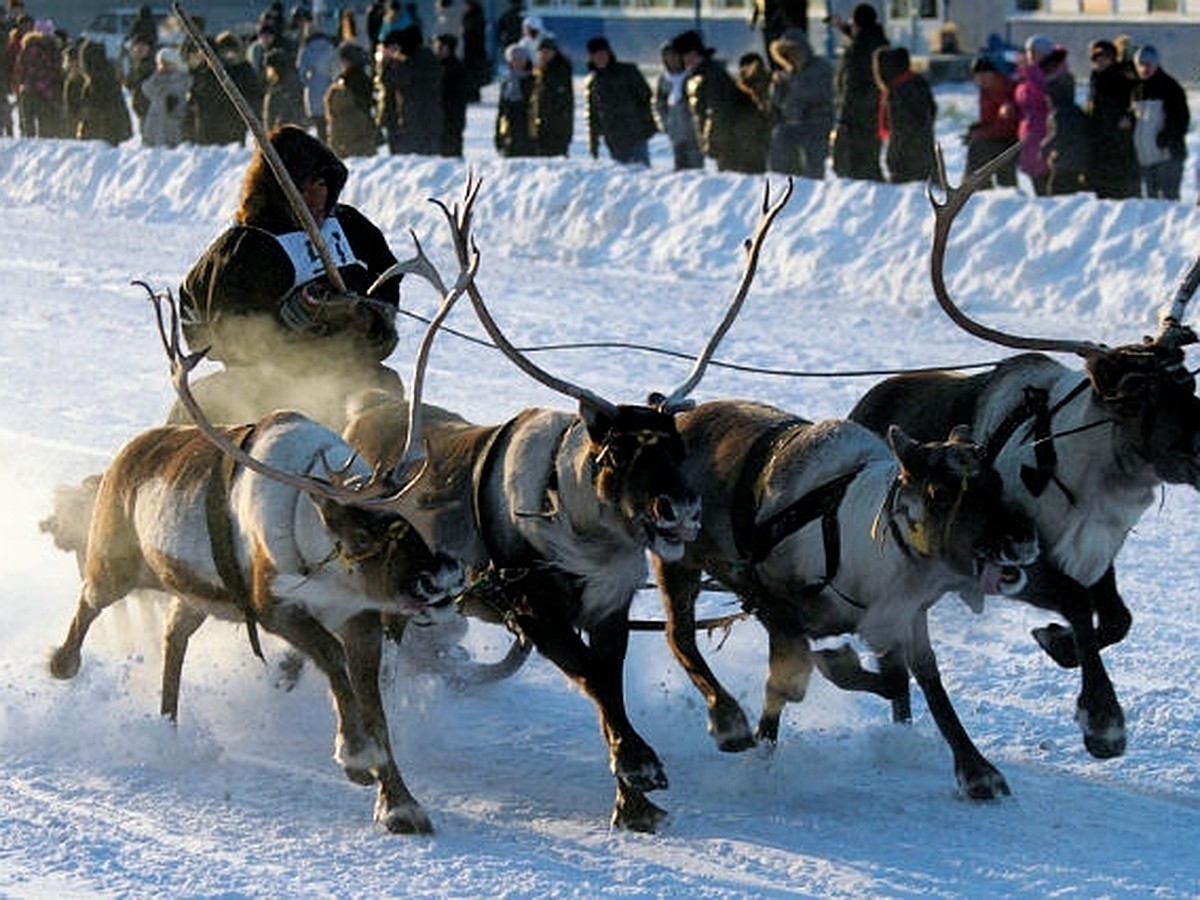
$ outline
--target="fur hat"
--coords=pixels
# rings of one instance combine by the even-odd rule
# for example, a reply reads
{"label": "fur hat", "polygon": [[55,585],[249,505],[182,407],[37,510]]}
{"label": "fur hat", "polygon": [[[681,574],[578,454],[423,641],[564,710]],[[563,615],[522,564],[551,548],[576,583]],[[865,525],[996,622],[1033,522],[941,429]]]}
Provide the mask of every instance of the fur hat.
{"label": "fur hat", "polygon": [[672,42],[674,48],[679,54],[694,53],[705,54],[706,49],[700,34],[695,30],[687,30],[677,35]]}
{"label": "fur hat", "polygon": [[868,3],[860,3],[854,7],[851,16],[851,21],[861,29],[875,25],[878,21],[878,15],[877,11],[873,5]]}
{"label": "fur hat", "polygon": [[588,40],[586,44],[586,50],[588,54],[604,51],[612,54],[611,46],[606,38],[601,36],[597,36]]}
{"label": "fur hat", "polygon": [[[347,180],[348,170],[329,147],[299,126],[283,125],[269,132],[271,143],[295,183],[299,185],[310,176],[324,177],[328,188],[328,208],[332,210]],[[241,205],[236,216],[238,223],[256,225],[270,229],[294,230],[295,226],[291,208],[260,148],[256,148],[243,180]]]}
{"label": "fur hat", "polygon": [[1135,64],[1142,65],[1151,65],[1156,66],[1160,65],[1160,56],[1155,46],[1148,44],[1138,49],[1134,57]]}

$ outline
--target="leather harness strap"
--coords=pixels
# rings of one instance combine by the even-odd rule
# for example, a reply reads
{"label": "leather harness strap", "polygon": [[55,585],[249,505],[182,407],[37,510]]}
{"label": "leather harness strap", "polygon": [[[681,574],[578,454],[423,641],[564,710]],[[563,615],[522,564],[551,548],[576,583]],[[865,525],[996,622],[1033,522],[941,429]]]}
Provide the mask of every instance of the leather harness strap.
{"label": "leather harness strap", "polygon": [[[206,492],[206,521],[214,564],[228,594],[245,618],[250,645],[255,655],[264,660],[257,629],[257,619],[251,600],[249,584],[237,560],[233,537],[233,526],[229,504],[230,489],[237,465],[232,456],[222,453],[218,463],[211,471]],[[245,448],[255,433],[256,426],[250,423],[231,430],[229,434],[230,440],[241,449]]]}
{"label": "leather harness strap", "polygon": [[1026,437],[1034,440],[1035,466],[1021,465],[1020,476],[1023,484],[1033,497],[1039,497],[1051,481],[1061,490],[1070,504],[1075,505],[1075,496],[1056,474],[1057,454],[1053,442],[1052,417],[1089,387],[1089,381],[1084,379],[1052,407],[1049,404],[1049,393],[1046,389],[1029,386],[1024,388],[1024,398],[1021,404],[1011,410],[994,433],[988,437],[986,459],[988,465],[993,464],[996,457],[1023,423],[1032,418]]}

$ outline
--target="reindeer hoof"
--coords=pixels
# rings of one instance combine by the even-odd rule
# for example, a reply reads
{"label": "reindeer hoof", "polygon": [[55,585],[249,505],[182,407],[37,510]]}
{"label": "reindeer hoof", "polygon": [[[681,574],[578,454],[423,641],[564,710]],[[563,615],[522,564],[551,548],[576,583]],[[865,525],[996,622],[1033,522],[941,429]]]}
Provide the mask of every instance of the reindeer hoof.
{"label": "reindeer hoof", "polygon": [[1011,796],[1011,791],[1006,781],[1001,773],[989,764],[985,767],[969,775],[963,772],[959,774],[959,787],[966,798],[976,801],[993,800],[1003,796]]}
{"label": "reindeer hoof", "polygon": [[778,716],[770,716],[764,715],[760,719],[755,733],[758,741],[766,744],[773,748],[777,745],[780,720]]}
{"label": "reindeer hoof", "polygon": [[654,834],[668,818],[668,813],[649,800],[640,792],[619,789],[610,824],[612,828],[642,833]]}
{"label": "reindeer hoof", "polygon": [[386,810],[377,810],[376,819],[389,834],[432,834],[434,830],[431,821],[419,804],[414,802],[402,804]]}
{"label": "reindeer hoof", "polygon": [[1033,629],[1031,634],[1044,651],[1059,665],[1064,668],[1075,668],[1079,667],[1079,662],[1072,629],[1053,623],[1047,626]]}
{"label": "reindeer hoof", "polygon": [[741,752],[754,748],[755,738],[751,731],[745,714],[736,703],[731,706],[718,705],[709,714],[708,730],[721,752]]}
{"label": "reindeer hoof", "polygon": [[73,678],[79,670],[81,661],[78,653],[71,653],[63,647],[58,647],[52,654],[49,661],[49,668],[53,677],[65,680]]}
{"label": "reindeer hoof", "polygon": [[1122,711],[1118,708],[1115,715],[1106,722],[1099,716],[1093,717],[1080,705],[1076,711],[1075,719],[1082,731],[1085,747],[1092,756],[1099,759],[1110,759],[1122,756],[1126,750],[1126,734]]}

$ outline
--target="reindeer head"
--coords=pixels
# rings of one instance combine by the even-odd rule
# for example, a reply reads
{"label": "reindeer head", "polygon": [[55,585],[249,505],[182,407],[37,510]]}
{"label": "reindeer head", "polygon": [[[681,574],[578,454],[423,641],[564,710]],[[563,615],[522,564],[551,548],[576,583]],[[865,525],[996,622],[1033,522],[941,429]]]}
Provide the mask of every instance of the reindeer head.
{"label": "reindeer head", "polygon": [[647,406],[629,405],[602,408],[588,403],[581,403],[581,413],[593,451],[596,491],[599,499],[617,510],[650,551],[667,561],[675,561],[683,555],[685,543],[695,539],[699,532],[700,516],[700,496],[687,483],[681,472],[685,449],[673,415]]}
{"label": "reindeer head", "polygon": [[393,511],[358,507],[322,497],[316,501],[321,518],[338,548],[336,562],[358,572],[364,582],[366,595],[393,612],[409,615],[428,615],[442,610],[453,613],[452,601],[465,589],[464,569],[458,561],[441,553],[434,553],[425,541],[406,519]]}
{"label": "reindeer head", "polygon": [[987,463],[984,449],[971,440],[970,430],[959,425],[944,442],[918,443],[893,424],[886,437],[901,466],[883,512],[896,537],[909,552],[925,558],[938,559],[962,577],[973,579],[982,594],[1015,594],[1026,584],[1023,568],[1037,557],[1037,536],[1031,520],[1010,510],[1002,503],[1003,485],[999,474]]}
{"label": "reindeer head", "polygon": [[1197,341],[1196,333],[1182,323],[1187,305],[1200,283],[1200,259],[1195,260],[1185,275],[1171,302],[1161,311],[1159,334],[1138,344],[1112,348],[1085,341],[1047,339],[1007,334],[980,324],[966,315],[951,297],[944,281],[944,258],[952,223],[973,192],[990,179],[993,172],[1020,152],[1019,142],[966,178],[961,186],[949,187],[939,151],[937,176],[946,199],[937,201],[931,188],[929,194],[936,216],[931,257],[931,277],[936,298],[945,313],[965,331],[990,342],[1015,349],[1072,353],[1082,358],[1094,400],[1106,411],[1117,433],[1118,451],[1151,465],[1158,477],[1167,482],[1188,484],[1200,489],[1200,398],[1195,397],[1195,379],[1185,366],[1184,347]]}
{"label": "reindeer head", "polygon": [[1200,400],[1195,393],[1195,379],[1186,367],[1182,347],[1161,340],[1161,336],[1138,345],[1131,345],[1095,353],[1084,360],[1093,397],[1104,409],[1113,425],[1120,453],[1129,453],[1152,466],[1157,476],[1165,482],[1187,484],[1200,489]]}

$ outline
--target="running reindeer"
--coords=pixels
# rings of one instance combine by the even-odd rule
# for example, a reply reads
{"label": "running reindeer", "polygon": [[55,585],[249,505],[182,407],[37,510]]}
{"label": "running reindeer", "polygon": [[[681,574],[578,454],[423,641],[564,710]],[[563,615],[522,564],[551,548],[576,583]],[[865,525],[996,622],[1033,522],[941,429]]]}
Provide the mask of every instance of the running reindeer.
{"label": "running reindeer", "polygon": [[[1126,748],[1125,718],[1099,653],[1102,648],[1124,638],[1132,618],[1117,589],[1114,561],[1127,537],[1164,482],[1200,487],[1200,399],[1195,396],[1195,379],[1185,366],[1184,347],[1197,341],[1193,330],[1182,324],[1186,307],[1200,280],[1200,260],[1193,264],[1169,307],[1163,310],[1158,334],[1139,343],[1110,348],[1083,341],[1044,339],[1007,334],[974,322],[951,298],[943,277],[946,248],[954,219],[975,191],[1020,148],[1015,147],[953,188],[947,185],[943,166],[939,172],[944,201],[929,195],[936,214],[930,273],[939,305],[959,327],[984,340],[1012,349],[1075,354],[1083,360],[1082,373],[1035,351],[1011,357],[985,373],[968,376],[946,371],[895,376],[869,390],[849,417],[881,432],[895,422],[921,440],[940,434],[954,422],[971,422],[1004,484],[1005,499],[1034,520],[1045,554],[1016,598],[1064,616],[1069,627],[1054,624],[1034,630],[1034,638],[1062,667],[1080,667],[1082,679],[1076,715],[1088,751],[1097,758],[1119,757]],[[902,718],[907,704],[907,682],[894,712]]]}
{"label": "running reindeer", "polygon": [[[408,443],[391,473],[370,469],[336,433],[296,412],[273,412],[251,426],[213,426],[191,393],[187,376],[205,355],[181,353],[178,311],[173,296],[151,293],[177,393],[197,424],[151,428],[125,445],[101,477],[87,540],[80,599],[65,641],[51,656],[50,669],[55,678],[73,678],[80,666],[81,646],[93,621],[108,607],[139,587],[173,594],[165,635],[161,711],[173,721],[177,716],[180,679],[189,638],[209,615],[247,623],[252,649],[261,656],[256,629],[260,625],[309,657],[328,678],[337,716],[336,758],[352,782],[378,785],[375,817],[389,832],[429,833],[431,822],[403,782],[393,756],[378,683],[381,648],[381,612],[404,617],[456,614],[451,602],[465,587],[463,568],[457,560],[433,551],[397,509],[420,475],[421,384],[433,337],[478,266],[478,254],[465,265],[453,291],[444,292],[441,308],[426,332],[415,367]],[[169,304],[169,325],[162,307]]]}
{"label": "running reindeer", "polygon": [[[629,637],[628,613],[634,594],[647,578],[646,551],[663,560],[677,560],[697,532],[700,520],[700,497],[682,474],[684,448],[675,422],[748,294],[766,233],[791,194],[791,184],[772,206],[768,189],[756,233],[748,245],[744,275],[724,318],[681,386],[642,405],[619,405],[544,371],[514,347],[494,321],[475,282],[466,288],[475,310],[492,341],[527,375],[580,403],[578,414],[534,407],[497,426],[446,423],[429,431],[430,466],[409,498],[418,506],[408,514],[437,546],[460,558],[491,585],[491,589],[469,591],[465,606],[475,615],[506,623],[567,675],[597,705],[617,790],[612,825],[636,831],[654,831],[666,814],[644,795],[669,783],[659,758],[630,722],[623,701],[623,668]],[[349,423],[344,436],[369,459],[388,453],[389,436],[403,417],[400,403],[367,409]],[[462,206],[443,208],[462,264],[471,247],[470,224],[478,183],[468,186]]]}
{"label": "running reindeer", "polygon": [[[813,423],[760,403],[729,400],[705,403],[677,419],[686,452],[684,476],[701,487],[702,528],[681,558],[656,560],[656,575],[667,609],[667,637],[673,652],[706,700],[710,731],[722,751],[746,750],[758,739],[775,743],[784,704],[804,698],[814,664],[834,683],[849,689],[896,690],[862,669],[851,649],[812,652],[809,640],[857,632],[874,650],[903,660],[902,684],[910,670],[921,686],[938,727],[952,749],[956,776],[963,793],[976,800],[1010,793],[1002,774],[977,750],[957,716],[942,683],[927,624],[927,610],[946,592],[995,593],[1019,590],[1024,581],[1023,569],[1037,554],[1032,524],[1001,506],[1001,483],[965,430],[954,430],[946,441],[920,445],[896,428],[884,439],[845,419]],[[695,605],[704,571],[737,594],[768,632],[769,668],[762,715],[754,735],[737,701],[719,682],[699,652],[695,637]]]}

